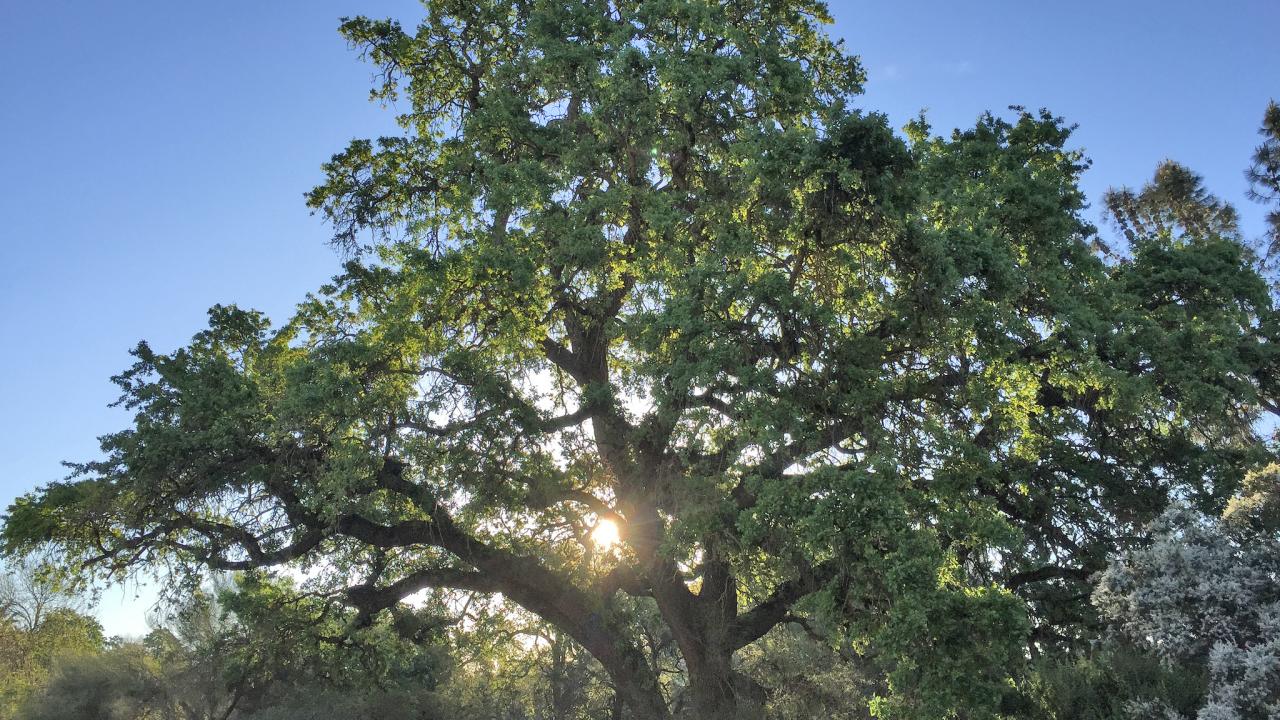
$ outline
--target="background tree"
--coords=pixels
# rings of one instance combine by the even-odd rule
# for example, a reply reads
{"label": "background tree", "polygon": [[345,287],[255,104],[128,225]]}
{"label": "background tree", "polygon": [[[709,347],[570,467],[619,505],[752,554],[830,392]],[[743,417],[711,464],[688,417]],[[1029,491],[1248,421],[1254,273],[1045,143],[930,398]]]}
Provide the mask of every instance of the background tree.
{"label": "background tree", "polygon": [[48,682],[26,700],[15,717],[24,720],[131,720],[138,717],[153,720],[196,720],[197,716],[185,714],[167,691],[162,668],[156,658],[149,656],[142,644],[126,642],[97,653],[85,653],[66,657],[57,665]]}
{"label": "background tree", "polygon": [[[1280,498],[1280,467],[1273,466],[1251,478],[1250,490],[1221,521],[1183,508],[1170,509],[1154,524],[1151,546],[1130,552],[1113,564],[1102,577],[1094,600],[1117,626],[1168,664],[1196,667],[1208,678],[1207,691],[1194,717],[1227,720],[1263,720],[1280,714],[1280,585],[1280,524],[1275,522],[1274,508]],[[1172,712],[1165,696],[1157,695],[1135,699],[1136,710],[1145,710],[1152,717],[1192,717]]]}
{"label": "background tree", "polygon": [[[115,639],[106,643],[56,644],[58,652],[41,655],[43,672],[12,686],[7,717],[29,720],[220,720],[254,718],[321,718],[349,720],[370,717],[422,720],[459,716],[466,703],[437,697],[434,684],[448,673],[426,622],[412,628],[408,617],[344,632],[351,619],[323,600],[285,591],[287,584],[250,577],[199,590],[152,619],[155,628],[140,640]],[[26,645],[47,648],[50,640],[31,637]],[[45,625],[65,611],[54,611]]]}
{"label": "background tree", "polygon": [[76,591],[74,584],[56,570],[54,566],[55,557],[50,552],[35,552],[11,558],[4,566],[0,566],[0,615],[21,630],[32,631],[43,625],[49,613],[62,609],[82,614],[87,605],[86,598]]}
{"label": "background tree", "polygon": [[[902,141],[878,117],[852,109],[863,77],[857,61],[823,34],[824,6],[804,0],[715,4],[692,0],[579,2],[432,2],[415,33],[392,21],[347,20],[342,31],[381,71],[374,99],[403,101],[402,136],[355,142],[326,165],[327,181],[308,196],[352,258],[344,272],[276,331],[258,313],[218,306],[189,346],[167,354],[139,344],[136,365],[117,378],[135,425],[103,440],[104,458],[12,505],[3,532],[11,551],[53,539],[79,564],[110,573],[161,562],[193,572],[300,566],[308,575],[296,594],[352,607],[354,627],[385,627],[420,593],[442,608],[497,593],[570,637],[600,665],[630,718],[739,718],[761,713],[769,690],[742,670],[745,651],[790,617],[812,618],[874,670],[868,706],[883,717],[992,717],[1011,690],[1010,671],[1028,651],[1051,652],[1088,638],[1087,578],[1177,494],[1209,508],[1225,502],[1246,472],[1271,457],[1253,430],[1261,412],[1276,409],[1276,312],[1227,210],[1216,210],[1176,173],[1152,191],[1118,196],[1113,209],[1132,245],[1132,257],[1103,262],[1076,181],[1085,164],[1059,118],[1020,111],[941,139],[916,122]],[[647,650],[636,607],[659,619],[679,661],[672,679]]]}
{"label": "background tree", "polygon": [[1255,151],[1252,164],[1245,174],[1250,184],[1250,198],[1259,202],[1276,205],[1277,209],[1271,211],[1267,216],[1269,226],[1268,237],[1268,253],[1274,255],[1280,248],[1280,106],[1274,100],[1269,103],[1264,115],[1259,134],[1263,136],[1263,141]]}
{"label": "background tree", "polygon": [[99,651],[104,643],[101,626],[92,618],[81,613],[84,603],[66,588],[42,561],[42,556],[36,555],[7,564],[0,579],[0,718],[7,720],[18,717],[18,710],[28,697],[46,683],[57,665],[66,659]]}

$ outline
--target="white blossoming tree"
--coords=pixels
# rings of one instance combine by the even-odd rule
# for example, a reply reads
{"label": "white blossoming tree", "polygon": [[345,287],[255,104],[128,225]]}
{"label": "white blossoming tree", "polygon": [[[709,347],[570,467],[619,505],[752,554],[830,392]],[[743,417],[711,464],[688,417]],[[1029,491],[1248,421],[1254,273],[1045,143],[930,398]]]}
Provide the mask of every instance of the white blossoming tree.
{"label": "white blossoming tree", "polygon": [[[1210,684],[1196,720],[1280,720],[1280,467],[1274,465],[1249,477],[1244,494],[1233,500],[1221,518],[1206,517],[1184,507],[1171,508],[1152,525],[1152,544],[1120,558],[1104,573],[1093,598],[1096,605],[1132,639],[1143,644],[1167,662],[1205,668]],[[1165,719],[1179,717],[1157,697],[1131,706],[1134,716]]]}

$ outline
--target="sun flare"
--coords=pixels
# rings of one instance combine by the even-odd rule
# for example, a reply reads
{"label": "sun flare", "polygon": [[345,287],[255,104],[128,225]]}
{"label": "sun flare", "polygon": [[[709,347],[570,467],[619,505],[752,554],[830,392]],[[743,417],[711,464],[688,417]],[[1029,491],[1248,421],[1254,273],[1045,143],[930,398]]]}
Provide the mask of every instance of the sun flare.
{"label": "sun flare", "polygon": [[591,537],[596,546],[603,549],[609,549],[620,542],[620,537],[619,528],[616,522],[607,518],[602,518],[596,522],[591,532]]}

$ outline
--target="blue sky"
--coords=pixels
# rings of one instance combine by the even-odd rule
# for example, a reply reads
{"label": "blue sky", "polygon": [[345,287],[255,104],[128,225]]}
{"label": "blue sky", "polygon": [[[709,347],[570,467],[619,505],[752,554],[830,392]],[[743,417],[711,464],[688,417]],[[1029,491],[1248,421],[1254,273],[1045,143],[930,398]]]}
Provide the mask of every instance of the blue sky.
{"label": "blue sky", "polygon": [[[45,1],[5,3],[0,10],[0,421],[0,504],[65,473],[59,461],[94,458],[97,436],[124,427],[127,415],[107,406],[117,395],[108,377],[129,365],[128,349],[143,337],[162,350],[177,346],[202,326],[208,305],[233,302],[284,318],[296,302],[338,270],[339,260],[326,244],[326,229],[306,210],[301,195],[320,179],[319,164],[351,139],[394,132],[390,113],[365,101],[371,73],[335,34],[339,16],[395,16],[411,24],[422,12],[413,0],[183,3],[137,0],[125,3]],[[1247,229],[1260,234],[1262,210],[1244,200],[1243,174],[1266,100],[1280,97],[1280,47],[1268,37],[1280,23],[1280,4],[1272,0],[1195,1],[1087,0],[1073,2],[833,1],[834,32],[862,57],[871,77],[862,107],[887,113],[898,127],[925,107],[937,132],[970,124],[980,112],[1015,104],[1048,108],[1081,126],[1075,139],[1095,161],[1084,188],[1095,200],[1107,186],[1142,183],[1161,159],[1175,158],[1203,174],[1213,191],[1239,204]],[[145,604],[110,592],[99,610],[109,633],[141,633]]]}

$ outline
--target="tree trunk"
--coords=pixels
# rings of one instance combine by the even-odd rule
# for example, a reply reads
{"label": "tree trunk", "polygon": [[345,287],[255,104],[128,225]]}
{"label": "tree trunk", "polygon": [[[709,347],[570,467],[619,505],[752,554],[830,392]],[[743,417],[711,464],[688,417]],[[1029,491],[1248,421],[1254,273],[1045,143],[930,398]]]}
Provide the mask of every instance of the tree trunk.
{"label": "tree trunk", "polygon": [[739,717],[736,694],[732,688],[732,675],[719,669],[713,670],[705,668],[697,673],[690,672],[688,690],[689,698],[687,718],[702,720],[735,720]]}
{"label": "tree trunk", "polygon": [[[671,716],[654,675],[647,666],[630,671],[624,666],[606,664],[606,668],[615,687],[615,707],[620,709],[625,704],[628,720],[670,720]],[[634,657],[628,657],[629,661],[634,662]]]}
{"label": "tree trunk", "polygon": [[689,669],[689,684],[686,690],[688,700],[682,718],[702,720],[764,720],[765,690],[755,681],[732,668],[732,651],[717,651],[703,654],[692,662],[685,658]]}

